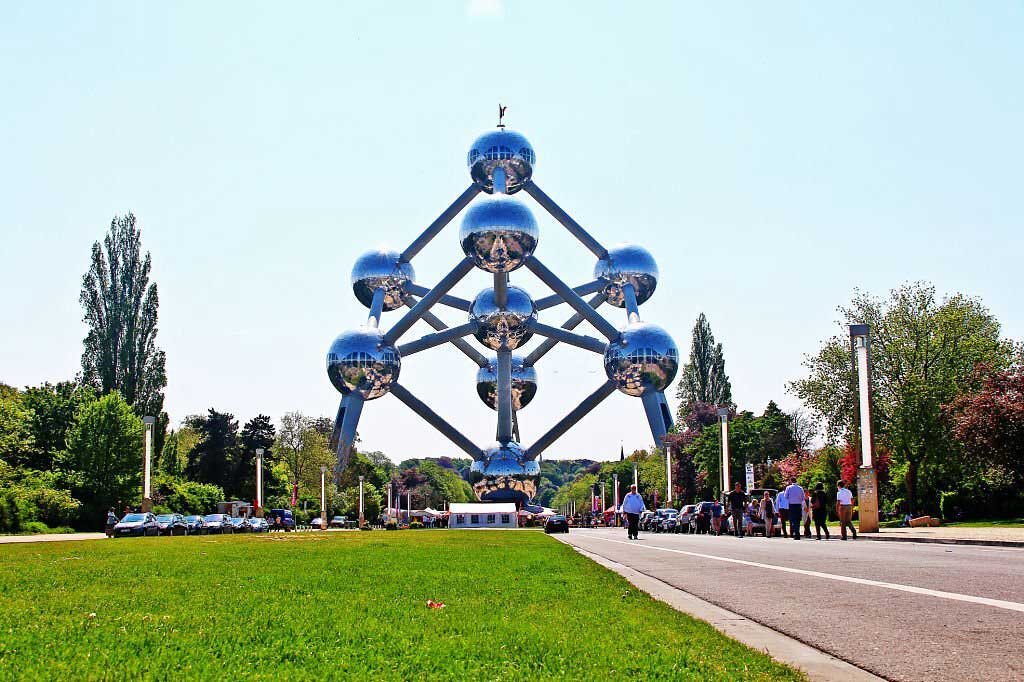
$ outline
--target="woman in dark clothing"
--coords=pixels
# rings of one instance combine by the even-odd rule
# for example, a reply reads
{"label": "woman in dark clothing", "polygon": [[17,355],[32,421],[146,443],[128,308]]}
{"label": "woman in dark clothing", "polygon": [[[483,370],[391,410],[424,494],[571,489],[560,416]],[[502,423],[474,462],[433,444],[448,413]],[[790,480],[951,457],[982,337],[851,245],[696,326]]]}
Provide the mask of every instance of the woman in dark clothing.
{"label": "woman in dark clothing", "polygon": [[810,503],[812,516],[814,521],[817,536],[817,540],[821,540],[821,534],[823,529],[826,541],[830,539],[829,532],[827,526],[827,519],[828,499],[824,490],[823,484],[819,482],[815,487]]}

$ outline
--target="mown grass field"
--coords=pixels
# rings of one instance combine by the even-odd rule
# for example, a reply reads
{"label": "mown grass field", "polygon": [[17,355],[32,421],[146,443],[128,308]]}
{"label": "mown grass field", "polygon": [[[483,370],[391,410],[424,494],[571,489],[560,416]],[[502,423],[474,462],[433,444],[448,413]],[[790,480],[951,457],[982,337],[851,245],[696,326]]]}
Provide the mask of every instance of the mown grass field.
{"label": "mown grass field", "polygon": [[[0,546],[0,679],[322,679],[509,680],[514,679],[801,680],[799,674],[646,596],[618,577],[542,533],[490,531],[371,532],[101,540]],[[428,598],[446,603],[442,611],[425,607]]]}

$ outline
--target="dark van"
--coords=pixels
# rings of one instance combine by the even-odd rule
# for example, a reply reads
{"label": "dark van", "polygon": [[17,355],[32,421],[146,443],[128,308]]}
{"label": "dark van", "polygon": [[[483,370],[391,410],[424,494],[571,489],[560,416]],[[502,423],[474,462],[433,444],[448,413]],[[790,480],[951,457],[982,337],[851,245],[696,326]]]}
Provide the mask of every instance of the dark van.
{"label": "dark van", "polygon": [[291,509],[271,509],[267,519],[270,530],[285,531],[287,532],[295,530],[295,522]]}

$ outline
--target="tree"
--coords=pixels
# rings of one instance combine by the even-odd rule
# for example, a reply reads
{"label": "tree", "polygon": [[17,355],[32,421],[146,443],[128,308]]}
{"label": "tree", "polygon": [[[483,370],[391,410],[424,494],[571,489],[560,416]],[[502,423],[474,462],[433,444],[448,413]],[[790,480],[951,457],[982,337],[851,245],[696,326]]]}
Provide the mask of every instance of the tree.
{"label": "tree", "polygon": [[187,455],[186,475],[190,480],[220,486],[229,497],[237,497],[237,491],[232,488],[232,474],[238,455],[238,423],[232,414],[219,412],[210,407],[206,416],[191,416],[185,419],[185,425],[195,431],[199,437],[199,442]]}
{"label": "tree", "polygon": [[1000,339],[1000,325],[979,300],[957,294],[938,302],[934,287],[921,282],[895,288],[885,301],[857,291],[849,307],[840,307],[842,332],[826,342],[816,355],[805,358],[808,377],[791,383],[790,388],[825,425],[828,442],[855,441],[856,379],[851,367],[850,341],[844,325],[862,323],[871,325],[870,361],[872,366],[873,424],[877,444],[885,446],[892,454],[891,474],[905,486],[908,501],[913,509],[920,509],[922,500],[936,501],[941,490],[954,488],[964,477],[948,425],[942,418],[941,407],[972,386],[974,365],[985,362],[998,370],[1007,367],[1017,352],[1012,342]]}
{"label": "tree", "polygon": [[24,405],[23,397],[18,390],[4,384],[0,384],[0,460],[15,466],[20,466],[32,460],[35,452],[35,443],[32,431],[33,412]]}
{"label": "tree", "polygon": [[320,466],[333,467],[336,456],[328,446],[327,437],[317,430],[313,421],[304,416],[301,412],[289,412],[282,417],[273,449],[273,457],[283,468],[292,483],[314,491],[319,495]]}
{"label": "tree", "polygon": [[812,450],[815,441],[819,434],[818,423],[802,408],[798,408],[788,414],[791,433],[792,433],[794,449],[797,455],[804,456]]}
{"label": "tree", "polygon": [[[783,413],[774,401],[770,401],[763,414],[758,421],[757,427],[760,434],[760,454],[766,460],[778,461],[796,450],[796,445],[791,426],[791,421],[789,415]],[[762,460],[759,455],[758,460]]]}
{"label": "tree", "polygon": [[74,423],[78,411],[83,405],[96,401],[96,394],[92,387],[73,381],[66,381],[55,384],[45,383],[37,387],[28,387],[21,393],[23,406],[32,411],[31,430],[33,438],[33,454],[23,463],[28,467],[44,471],[52,469],[55,454],[66,448],[66,435]]}
{"label": "tree", "polygon": [[83,406],[67,436],[67,449],[58,454],[56,463],[69,482],[72,496],[82,502],[80,523],[86,526],[99,526],[106,509],[127,501],[139,499],[143,451],[143,424],[117,391],[107,394],[97,401]]}
{"label": "tree", "polygon": [[229,488],[234,496],[240,499],[248,500],[255,499],[255,474],[256,448],[263,448],[266,453],[272,453],[272,447],[275,441],[276,432],[270,417],[266,415],[259,415],[245,423],[239,435],[239,446],[235,451],[235,456],[232,462]]}
{"label": "tree", "polygon": [[727,406],[732,404],[731,387],[729,379],[725,372],[724,354],[721,342],[717,344],[705,315],[701,312],[694,326],[689,361],[683,368],[677,395],[681,401],[680,414],[680,421],[684,420],[685,412],[692,403],[704,403],[716,406]]}
{"label": "tree", "polygon": [[961,395],[945,408],[945,413],[952,426],[952,433],[961,445],[966,456],[987,466],[1003,469],[1014,479],[1015,486],[1020,486],[1024,481],[1024,367],[1019,366],[993,373],[986,365],[978,368],[981,386],[977,391]]}
{"label": "tree", "polygon": [[186,424],[179,429],[171,431],[166,438],[155,466],[157,471],[168,476],[180,476],[185,473],[190,453],[198,446],[202,439],[200,433]]}
{"label": "tree", "polygon": [[84,311],[83,320],[88,327],[82,358],[83,381],[104,394],[117,390],[139,416],[161,414],[164,399],[162,392],[166,386],[165,355],[156,344],[159,299],[156,283],[149,283],[151,260],[149,253],[141,256],[141,232],[132,213],[122,216],[115,216],[102,245],[98,242],[93,243],[90,267],[83,279],[80,301]]}

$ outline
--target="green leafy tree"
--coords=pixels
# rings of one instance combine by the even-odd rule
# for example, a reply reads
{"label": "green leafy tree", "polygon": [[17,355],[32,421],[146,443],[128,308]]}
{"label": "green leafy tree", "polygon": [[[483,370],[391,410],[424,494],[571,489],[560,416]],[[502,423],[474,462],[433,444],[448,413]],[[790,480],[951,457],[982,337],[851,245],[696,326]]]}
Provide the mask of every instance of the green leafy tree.
{"label": "green leafy tree", "polygon": [[179,476],[183,475],[187,466],[189,454],[198,446],[202,439],[201,435],[193,428],[187,426],[171,431],[167,436],[156,463],[155,470],[168,476]]}
{"label": "green leafy tree", "polygon": [[142,465],[143,423],[115,390],[97,401],[83,406],[67,436],[67,449],[58,455],[57,464],[69,482],[72,496],[82,502],[79,524],[86,526],[97,526],[101,524],[105,510],[141,496],[140,482]]}
{"label": "green leafy tree", "polygon": [[876,443],[892,453],[891,475],[905,486],[908,503],[915,509],[937,507],[939,491],[957,487],[966,475],[948,424],[942,417],[942,406],[972,387],[975,366],[982,362],[998,370],[1009,366],[1018,351],[1011,342],[1000,338],[1000,325],[979,300],[959,294],[938,301],[934,287],[921,282],[895,288],[885,301],[857,291],[849,307],[840,307],[842,332],[826,342],[817,354],[804,359],[808,377],[791,383],[790,388],[825,425],[828,441],[859,440],[854,427],[857,398],[847,324],[865,323],[871,326],[870,360],[872,365],[873,423]]}
{"label": "green leafy tree", "polygon": [[[359,509],[359,490],[357,482],[356,486],[344,489],[339,494],[335,510],[337,514],[344,515],[350,519],[358,519]],[[364,518],[368,523],[379,517],[383,508],[382,496],[378,488],[371,483],[364,481],[364,506]]]}
{"label": "green leafy tree", "polygon": [[24,405],[23,397],[18,390],[4,384],[0,384],[0,459],[12,465],[22,465],[31,461],[35,455],[36,449],[32,428],[33,411]]}
{"label": "green leafy tree", "polygon": [[93,244],[89,271],[84,275],[80,299],[88,332],[84,340],[82,360],[83,381],[104,394],[117,390],[138,415],[160,415],[164,400],[163,391],[166,386],[165,354],[156,344],[159,300],[156,283],[150,283],[151,257],[141,252],[141,232],[132,213],[122,216],[115,216],[102,245],[98,242]]}
{"label": "green leafy tree", "polygon": [[186,425],[197,433],[200,439],[198,444],[188,453],[186,471],[187,476],[190,480],[220,486],[229,497],[237,497],[237,491],[232,488],[232,474],[238,455],[238,423],[232,414],[219,412],[210,407],[206,416],[191,416],[186,419]]}
{"label": "green leafy tree", "polygon": [[23,463],[32,469],[51,470],[55,455],[65,448],[67,434],[74,422],[77,413],[82,406],[96,400],[96,393],[92,387],[73,381],[67,381],[54,384],[45,383],[37,387],[27,387],[21,393],[23,406],[32,411],[31,428],[34,443],[33,454]]}
{"label": "green leafy tree", "polygon": [[307,491],[312,492],[319,500],[320,480],[320,466],[326,466],[330,472],[336,460],[336,455],[328,446],[328,436],[318,430],[314,421],[306,417],[300,412],[288,412],[281,418],[273,450],[273,458],[279,465],[275,469],[276,474],[299,486],[300,492]]}
{"label": "green leafy tree", "polygon": [[704,403],[717,406],[732,405],[731,385],[725,370],[724,352],[721,343],[717,343],[705,315],[700,313],[693,330],[689,361],[683,368],[677,395],[681,401],[680,412],[680,421],[684,421],[685,413],[693,403]]}

